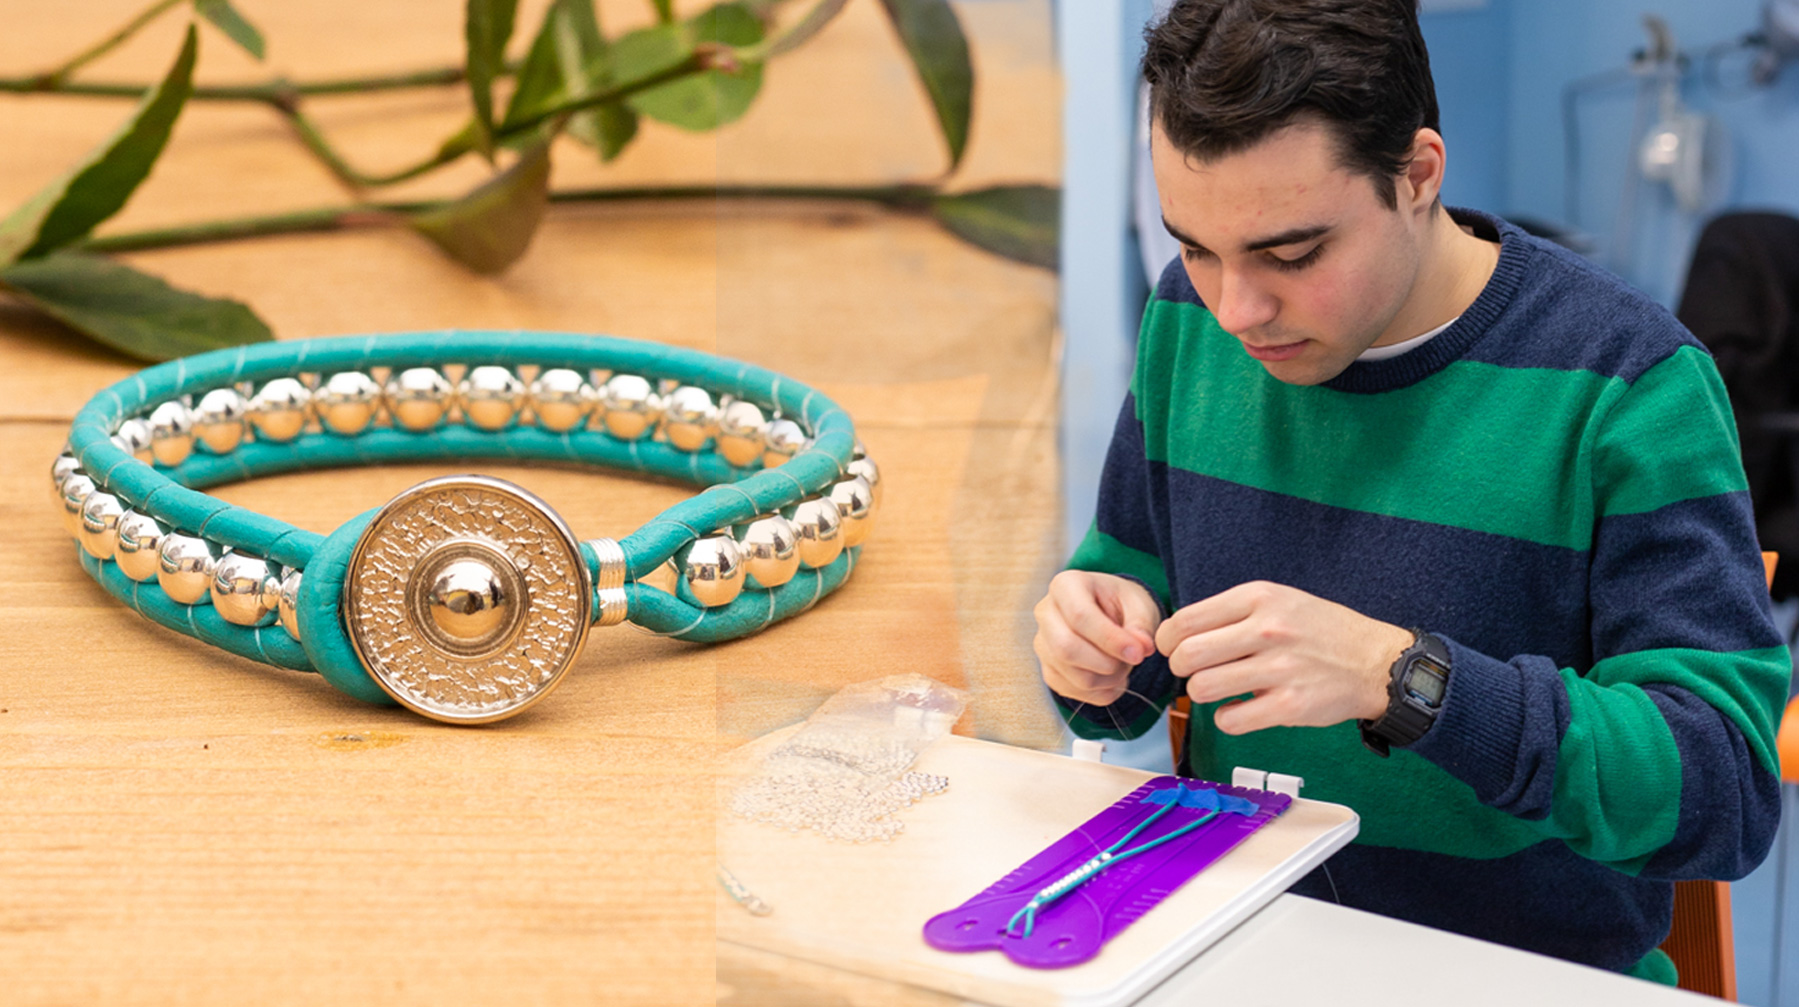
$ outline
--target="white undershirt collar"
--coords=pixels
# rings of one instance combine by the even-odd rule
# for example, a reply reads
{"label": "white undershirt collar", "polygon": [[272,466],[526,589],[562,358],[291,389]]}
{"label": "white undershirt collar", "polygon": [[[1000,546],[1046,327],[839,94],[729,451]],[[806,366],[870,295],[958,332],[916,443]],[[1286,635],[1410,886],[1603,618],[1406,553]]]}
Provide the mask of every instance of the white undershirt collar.
{"label": "white undershirt collar", "polygon": [[1370,362],[1392,359],[1416,349],[1449,328],[1459,319],[1459,315],[1442,325],[1415,337],[1393,344],[1371,347],[1360,354],[1356,360]]}

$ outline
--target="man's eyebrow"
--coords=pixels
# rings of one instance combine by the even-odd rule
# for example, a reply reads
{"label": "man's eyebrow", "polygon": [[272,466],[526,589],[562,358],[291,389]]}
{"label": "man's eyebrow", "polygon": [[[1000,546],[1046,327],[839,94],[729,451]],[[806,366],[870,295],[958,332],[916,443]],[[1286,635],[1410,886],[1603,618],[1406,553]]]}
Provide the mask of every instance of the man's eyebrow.
{"label": "man's eyebrow", "polygon": [[[1245,243],[1242,249],[1246,252],[1252,252],[1307,242],[1327,234],[1332,229],[1332,225],[1315,225],[1293,229]],[[1162,223],[1169,234],[1184,245],[1195,248],[1205,248],[1202,244],[1179,231],[1164,216]]]}

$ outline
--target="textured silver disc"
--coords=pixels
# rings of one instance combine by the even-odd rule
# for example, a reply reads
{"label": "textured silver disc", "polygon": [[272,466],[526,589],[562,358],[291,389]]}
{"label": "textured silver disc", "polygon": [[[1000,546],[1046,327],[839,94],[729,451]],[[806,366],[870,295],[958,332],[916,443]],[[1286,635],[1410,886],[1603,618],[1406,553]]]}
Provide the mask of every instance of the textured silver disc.
{"label": "textured silver disc", "polygon": [[433,479],[405,491],[377,513],[357,543],[344,585],[344,622],[360,659],[378,685],[402,705],[433,719],[458,723],[484,723],[512,716],[549,693],[578,658],[590,623],[591,587],[577,539],[554,511],[523,488],[491,477],[464,475]]}

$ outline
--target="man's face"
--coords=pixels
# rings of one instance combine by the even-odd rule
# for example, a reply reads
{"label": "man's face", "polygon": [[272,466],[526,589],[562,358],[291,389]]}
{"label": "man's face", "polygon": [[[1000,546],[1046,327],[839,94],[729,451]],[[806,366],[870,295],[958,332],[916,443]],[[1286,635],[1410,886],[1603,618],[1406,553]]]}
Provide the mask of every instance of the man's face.
{"label": "man's face", "polygon": [[1183,246],[1183,264],[1198,294],[1220,323],[1277,379],[1294,384],[1317,384],[1336,376],[1382,336],[1412,291],[1421,260],[1419,222],[1405,202],[1407,186],[1400,184],[1400,209],[1388,209],[1376,194],[1371,179],[1341,166],[1333,138],[1324,125],[1303,121],[1279,130],[1249,149],[1205,163],[1185,157],[1168,142],[1160,129],[1152,130],[1152,157],[1165,225]]}

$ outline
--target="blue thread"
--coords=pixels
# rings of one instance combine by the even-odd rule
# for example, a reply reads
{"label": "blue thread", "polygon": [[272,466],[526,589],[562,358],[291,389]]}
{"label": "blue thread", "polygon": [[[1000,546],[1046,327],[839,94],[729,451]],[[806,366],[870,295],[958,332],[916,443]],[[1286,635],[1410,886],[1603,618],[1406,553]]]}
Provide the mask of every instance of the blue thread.
{"label": "blue thread", "polygon": [[[1036,913],[1078,888],[1109,867],[1190,833],[1225,813],[1252,815],[1258,810],[1255,804],[1245,799],[1223,795],[1209,788],[1194,790],[1179,785],[1147,794],[1139,803],[1161,806],[1121,838],[1086,862],[1040,890],[1008,920],[1005,931],[1010,937],[1022,918],[1024,939],[1033,935]],[[1123,848],[1176,806],[1203,809],[1207,812],[1199,818],[1165,835],[1128,849]]]}

